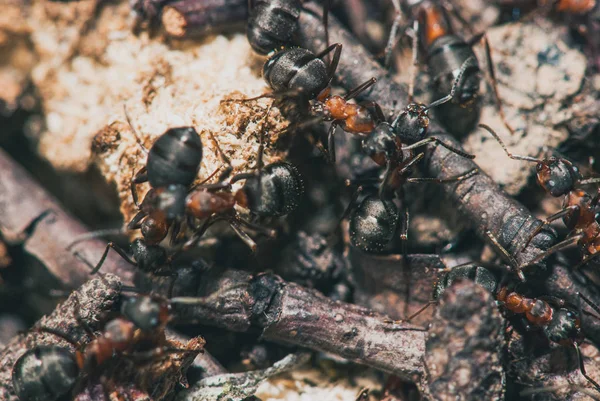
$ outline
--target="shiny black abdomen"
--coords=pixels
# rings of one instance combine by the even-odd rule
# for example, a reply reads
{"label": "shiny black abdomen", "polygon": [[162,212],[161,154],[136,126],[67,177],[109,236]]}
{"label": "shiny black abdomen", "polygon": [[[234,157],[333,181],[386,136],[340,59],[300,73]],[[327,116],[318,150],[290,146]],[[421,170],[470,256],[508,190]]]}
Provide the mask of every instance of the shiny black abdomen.
{"label": "shiny black abdomen", "polygon": [[457,88],[454,99],[434,109],[436,117],[448,131],[454,135],[461,136],[473,130],[478,122],[481,105],[478,97],[481,78],[480,68],[472,48],[462,39],[454,35],[445,35],[434,41],[428,50],[427,63],[433,86],[432,101],[450,94],[454,82],[464,62],[473,56],[473,61],[465,71],[463,83]]}
{"label": "shiny black abdomen", "polygon": [[248,208],[255,214],[259,216],[272,217],[282,216],[288,214],[297,208],[304,193],[304,187],[302,179],[297,169],[291,164],[282,162],[278,162],[263,167],[262,174],[260,181],[262,187],[259,191],[258,184],[259,181],[258,176],[247,179],[243,189],[246,195],[248,202]]}
{"label": "shiny black abdomen", "polygon": [[248,18],[247,33],[248,40],[253,49],[258,53],[265,55],[272,51],[290,44],[298,26],[298,20],[301,10],[301,2],[298,0],[259,0],[254,3]]}
{"label": "shiny black abdomen", "polygon": [[157,139],[151,148],[148,155],[147,167],[148,179],[152,187],[157,188],[172,184],[176,184],[188,186],[195,180],[199,169],[202,158],[202,144],[199,135],[193,127],[179,127],[169,129]]}
{"label": "shiny black abdomen", "polygon": [[12,379],[15,392],[20,401],[54,401],[63,397],[71,391],[79,375],[79,370],[72,352],[65,348],[49,346],[39,346],[24,353],[13,366],[12,373]]}

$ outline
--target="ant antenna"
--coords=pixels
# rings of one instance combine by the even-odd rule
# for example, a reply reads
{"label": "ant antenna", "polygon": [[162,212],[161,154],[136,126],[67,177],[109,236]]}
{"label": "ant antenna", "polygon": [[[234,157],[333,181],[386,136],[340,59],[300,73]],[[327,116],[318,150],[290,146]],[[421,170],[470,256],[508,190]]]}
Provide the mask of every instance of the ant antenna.
{"label": "ant antenna", "polygon": [[412,63],[410,73],[409,88],[408,99],[408,103],[413,103],[414,95],[414,90],[416,78],[418,63],[418,40],[419,24],[418,20],[414,21],[413,29],[409,32],[412,39]]}
{"label": "ant antenna", "polygon": [[112,235],[121,235],[126,233],[122,228],[112,228],[110,229],[105,229],[88,232],[76,237],[65,249],[69,251],[77,244],[84,241],[101,237]]}
{"label": "ant antenna", "polygon": [[483,124],[479,124],[479,126],[489,132],[496,140],[502,147],[507,155],[509,157],[515,160],[519,160],[537,163],[543,163],[543,159],[533,158],[535,157],[515,155],[510,152],[504,143],[493,129],[487,125]]}
{"label": "ant antenna", "polygon": [[148,154],[149,150],[144,146],[139,135],[137,131],[134,127],[132,123],[129,115],[127,111],[127,107],[125,103],[123,106],[126,119],[136,139],[137,144],[138,144],[144,153]]}
{"label": "ant antenna", "polygon": [[575,342],[573,342],[573,346],[575,349],[579,366],[579,369],[582,374],[593,387],[599,392],[600,392],[600,385],[589,376],[586,371],[584,362],[579,345]]}

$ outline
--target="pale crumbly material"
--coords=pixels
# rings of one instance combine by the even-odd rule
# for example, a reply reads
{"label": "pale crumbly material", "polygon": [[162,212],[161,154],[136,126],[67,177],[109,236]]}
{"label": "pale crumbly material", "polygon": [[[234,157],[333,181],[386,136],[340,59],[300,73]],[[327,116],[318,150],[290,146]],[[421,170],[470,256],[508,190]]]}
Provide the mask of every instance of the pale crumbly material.
{"label": "pale crumbly material", "polygon": [[[489,84],[482,84],[482,91],[486,91],[489,101],[482,110],[480,122],[493,128],[505,143],[512,154],[544,158],[550,155],[550,151],[568,138],[568,132],[564,124],[571,119],[585,112],[593,101],[592,97],[582,92],[586,67],[586,57],[580,52],[570,48],[562,41],[558,30],[548,22],[544,24],[539,21],[535,23],[511,24],[490,29],[487,33],[490,42],[500,96],[508,121],[517,132],[512,137],[503,124],[495,104],[491,100]],[[475,162],[510,194],[517,194],[527,183],[530,176],[535,173],[535,163],[511,160],[489,133],[479,128],[468,137],[464,148],[477,156]],[[478,57],[486,78],[485,83],[489,82],[484,54],[478,46]]]}
{"label": "pale crumbly material", "polygon": [[271,378],[259,386],[255,395],[262,401],[312,401],[316,400],[339,401],[355,401],[361,389],[367,389],[371,392],[368,400],[373,401],[378,400],[383,390],[381,379],[376,376],[374,371],[366,369],[359,374],[349,374],[341,375],[337,369],[325,370],[321,367],[313,367],[296,370]]}
{"label": "pale crumbly material", "polygon": [[[266,141],[264,164],[281,159],[286,154],[273,146],[289,125],[276,108],[272,108],[265,123],[271,98],[248,103],[221,103],[225,99],[253,97],[268,91],[260,72],[264,60],[254,55],[244,35],[208,37],[202,41],[165,43],[160,37],[152,37],[145,32],[136,36],[132,31],[132,21],[127,2],[104,5],[93,18],[96,2],[83,0],[78,7],[70,3],[59,3],[71,9],[70,13],[35,2],[30,11],[29,25],[34,33],[31,37],[40,58],[32,73],[33,80],[41,95],[46,125],[39,138],[39,152],[58,170],[85,171],[93,161],[108,181],[116,184],[125,221],[131,218],[135,211],[129,189],[130,178],[145,164],[145,154],[138,144],[125,116],[125,107],[144,146],[149,149],[155,139],[169,128],[177,126],[193,126],[201,136],[204,151],[198,182],[224,166],[211,133],[231,163],[235,173],[255,169],[260,133],[264,129]],[[141,185],[138,190],[141,197],[149,186]]]}

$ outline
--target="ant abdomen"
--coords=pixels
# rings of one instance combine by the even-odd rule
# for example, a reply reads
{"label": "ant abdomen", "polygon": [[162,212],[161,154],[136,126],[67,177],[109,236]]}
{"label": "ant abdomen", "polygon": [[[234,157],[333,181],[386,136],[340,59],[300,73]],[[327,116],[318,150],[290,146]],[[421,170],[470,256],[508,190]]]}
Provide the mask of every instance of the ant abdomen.
{"label": "ant abdomen", "polygon": [[276,92],[290,90],[294,90],[300,92],[309,99],[315,98],[318,94],[328,86],[330,79],[328,73],[328,69],[325,63],[309,50],[301,48],[288,48],[280,51],[274,54],[265,64],[263,68],[263,77],[272,89]]}
{"label": "ant abdomen", "polygon": [[79,376],[79,368],[72,352],[65,348],[54,346],[38,346],[24,353],[15,364],[12,371],[12,381],[15,392],[20,401],[55,401],[67,395],[73,388]]}
{"label": "ant abdomen", "polygon": [[166,324],[169,318],[169,307],[167,303],[158,301],[149,296],[137,296],[126,299],[121,306],[121,314],[143,332],[147,333],[156,331],[162,326]]}
{"label": "ant abdomen", "polygon": [[148,181],[153,188],[163,187],[172,184],[179,184],[187,187],[192,184],[196,177],[199,170],[202,157],[202,144],[199,136],[196,130],[192,127],[180,127],[169,129],[155,141],[148,154],[147,169]]}
{"label": "ant abdomen", "polygon": [[392,201],[386,201],[382,200],[377,196],[373,194],[367,196],[352,212],[349,219],[350,223],[349,225],[350,239],[353,246],[367,253],[375,253],[382,252],[392,240],[396,232],[398,218],[399,214],[398,209]]}
{"label": "ant abdomen", "polygon": [[247,34],[248,40],[252,48],[259,54],[265,55],[274,50],[288,45],[292,40],[297,29],[302,4],[300,0],[256,0],[251,9],[248,19]]}
{"label": "ant abdomen", "polygon": [[[296,167],[288,163],[282,162],[277,162],[268,165],[263,168],[260,176],[249,177],[237,196],[241,202],[242,206],[247,207],[253,214],[266,217],[277,217],[286,215],[296,209],[304,193],[304,186],[303,181]],[[259,179],[261,187],[259,189]]]}
{"label": "ant abdomen", "polygon": [[149,273],[155,273],[161,270],[167,263],[167,251],[162,246],[148,244],[142,239],[138,238],[133,241],[130,246],[131,252],[140,270]]}
{"label": "ant abdomen", "polygon": [[480,285],[493,294],[495,293],[498,285],[498,280],[495,274],[486,268],[472,263],[460,265],[453,268],[446,274],[443,275],[436,284],[434,288],[433,299],[435,300],[439,300],[447,288],[451,287],[457,280],[470,280]]}

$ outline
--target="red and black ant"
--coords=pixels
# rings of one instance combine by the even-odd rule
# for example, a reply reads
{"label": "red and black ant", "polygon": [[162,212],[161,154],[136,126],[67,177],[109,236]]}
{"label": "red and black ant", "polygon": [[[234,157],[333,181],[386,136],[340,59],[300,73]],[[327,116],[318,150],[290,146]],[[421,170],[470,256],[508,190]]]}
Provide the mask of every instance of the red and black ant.
{"label": "red and black ant", "polygon": [[[88,344],[83,344],[71,338],[66,334],[52,328],[36,327],[36,331],[53,334],[75,347],[75,355],[65,348],[56,346],[39,346],[28,351],[19,358],[13,367],[12,376],[15,391],[21,401],[31,401],[44,400],[55,401],[69,394],[77,394],[81,391],[87,377],[98,373],[108,362],[119,356],[139,361],[153,360],[174,353],[184,354],[197,351],[192,349],[174,348],[168,344],[164,336],[164,330],[170,318],[170,304],[161,298],[152,296],[140,296],[128,299],[123,302],[120,316],[109,321],[102,332],[97,335],[81,318],[79,313],[80,303],[75,293],[74,297],[75,307],[74,311],[77,322],[85,331],[91,340]],[[106,400],[110,399],[104,388]],[[204,344],[201,340],[198,345]]]}
{"label": "red and black ant", "polygon": [[566,347],[573,347],[576,352],[579,369],[586,380],[600,393],[600,385],[587,374],[579,346],[584,339],[580,319],[583,313],[581,306],[582,300],[586,303],[596,312],[600,314],[600,308],[583,295],[578,293],[580,303],[578,308],[569,307],[564,300],[550,296],[535,298],[528,297],[512,289],[499,280],[498,274],[478,263],[466,263],[447,270],[435,284],[432,299],[422,308],[405,321],[409,321],[422,312],[431,305],[438,304],[439,300],[447,288],[459,280],[469,279],[480,285],[493,294],[498,302],[507,310],[523,317],[528,331],[532,329],[540,329],[550,343]]}
{"label": "red and black ant", "polygon": [[560,211],[546,218],[540,226],[534,231],[525,245],[525,248],[533,237],[539,233],[543,227],[554,221],[562,218],[564,223],[571,231],[568,238],[550,248],[531,261],[532,265],[559,251],[575,244],[579,245],[583,251],[584,257],[577,267],[582,266],[600,254],[600,224],[599,214],[600,191],[594,196],[577,187],[585,185],[600,183],[600,178],[583,178],[578,168],[566,159],[553,157],[542,159],[526,156],[513,155],[495,132],[488,125],[480,124],[480,126],[490,133],[500,144],[508,156],[513,159],[536,163],[537,182],[546,192],[555,197],[564,196],[563,207]]}
{"label": "red and black ant", "polygon": [[[479,89],[481,77],[481,69],[472,47],[478,42],[483,41],[490,78],[498,110],[505,126],[513,135],[514,129],[507,122],[497,88],[497,83],[493,66],[490,46],[485,33],[474,34],[468,42],[456,35],[451,25],[448,13],[452,13],[460,23],[471,31],[469,24],[455,9],[449,1],[435,1],[431,0],[407,1],[392,0],[397,16],[392,27],[386,51],[386,62],[388,66],[398,31],[411,33],[413,44],[413,65],[418,62],[417,50],[420,46],[424,53],[428,71],[433,83],[433,98],[442,98],[452,91],[456,93],[451,100],[436,108],[436,116],[442,125],[454,135],[464,135],[473,129],[479,118],[480,103],[479,98]],[[400,28],[400,17],[408,14],[409,23]],[[411,24],[413,25],[412,31],[408,31]]]}

